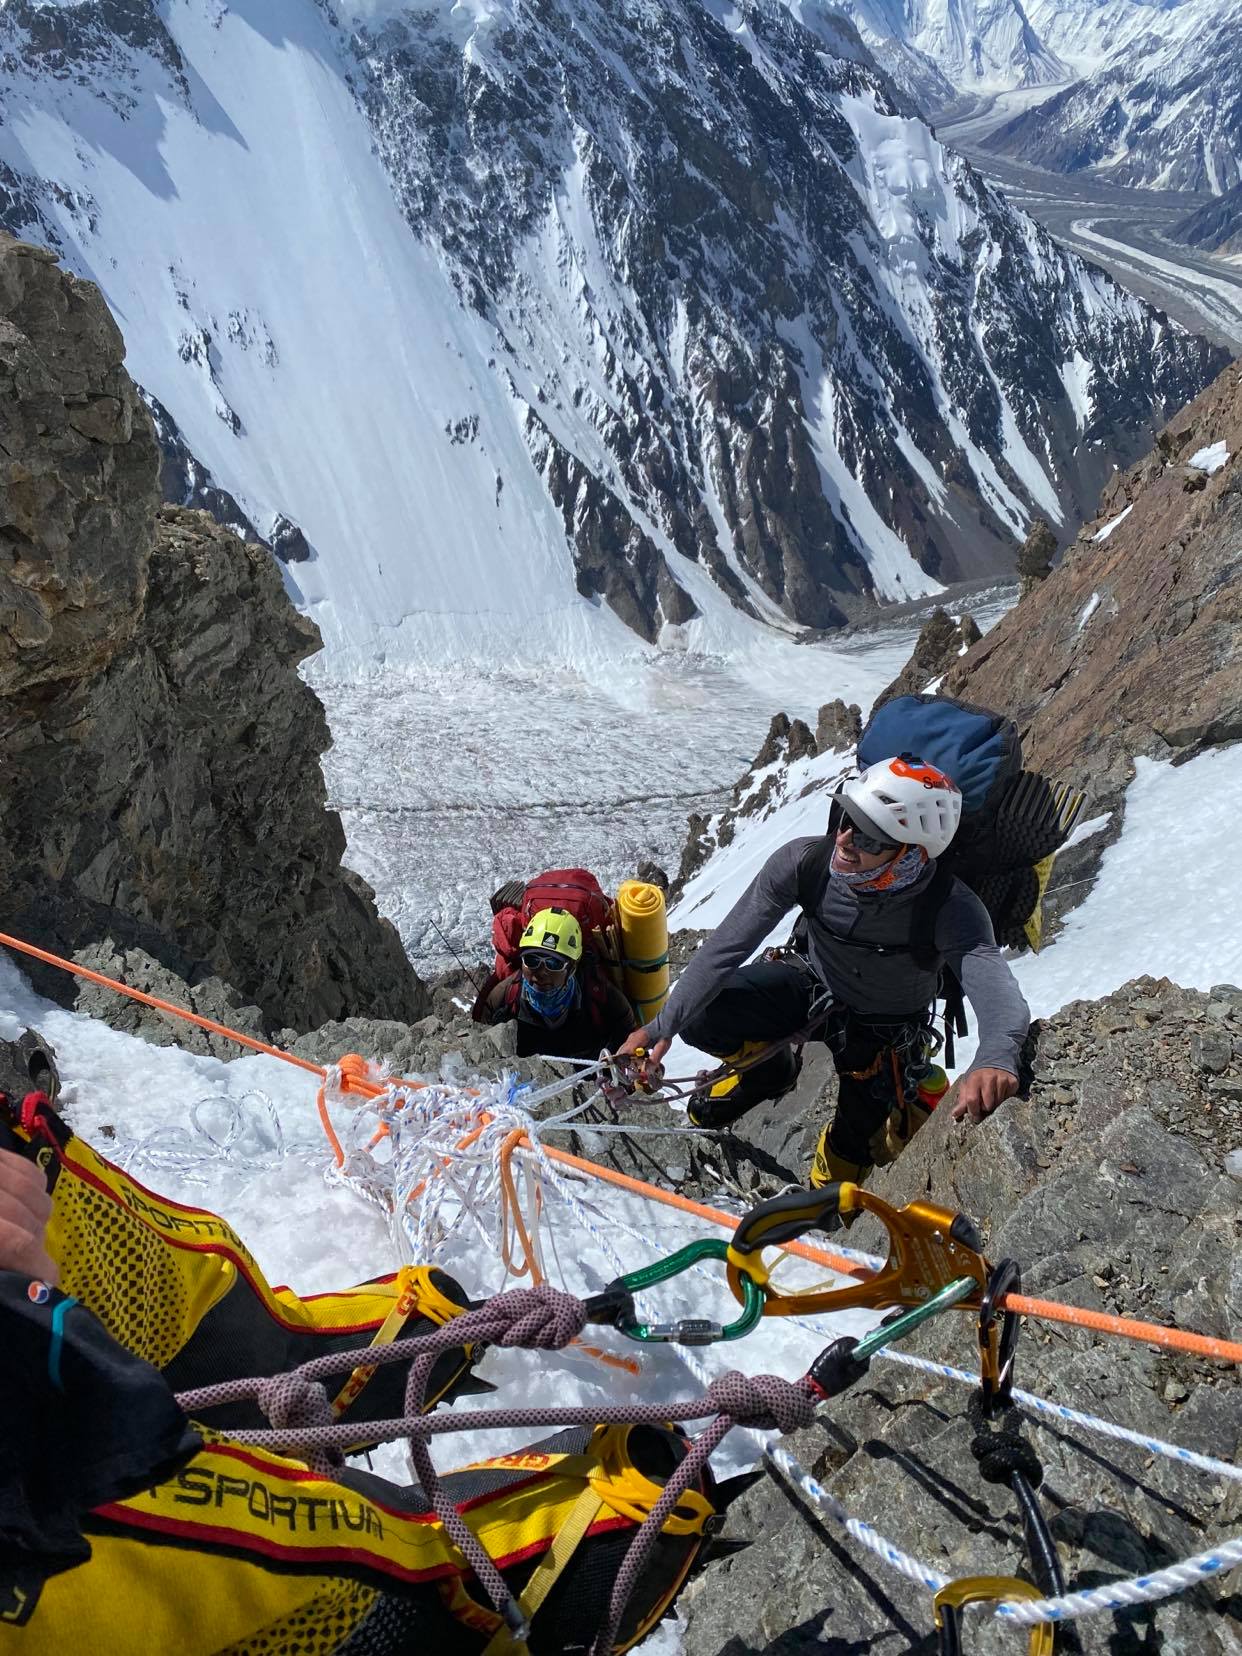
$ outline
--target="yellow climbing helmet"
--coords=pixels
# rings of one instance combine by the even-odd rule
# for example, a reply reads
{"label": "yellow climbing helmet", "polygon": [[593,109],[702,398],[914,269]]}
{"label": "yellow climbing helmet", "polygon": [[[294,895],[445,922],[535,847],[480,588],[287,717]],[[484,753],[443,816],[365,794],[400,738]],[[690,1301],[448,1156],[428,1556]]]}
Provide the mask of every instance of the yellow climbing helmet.
{"label": "yellow climbing helmet", "polygon": [[519,951],[540,950],[556,954],[573,962],[580,961],[583,951],[583,939],[580,924],[574,915],[564,908],[549,907],[536,911],[522,934],[519,945]]}

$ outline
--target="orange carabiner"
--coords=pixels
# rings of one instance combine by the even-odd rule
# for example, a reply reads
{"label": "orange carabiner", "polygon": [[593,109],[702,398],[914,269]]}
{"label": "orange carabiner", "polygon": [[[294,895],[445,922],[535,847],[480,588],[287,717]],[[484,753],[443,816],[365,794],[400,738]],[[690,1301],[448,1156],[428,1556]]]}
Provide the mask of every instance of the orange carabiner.
{"label": "orange carabiner", "polygon": [[[736,1299],[743,1300],[743,1274],[762,1277],[765,1297],[764,1315],[785,1316],[861,1308],[916,1307],[953,1282],[969,1276],[978,1283],[978,1291],[960,1301],[961,1309],[980,1310],[991,1273],[973,1220],[928,1201],[917,1201],[899,1209],[854,1183],[843,1182],[818,1189],[788,1192],[752,1208],[736,1228],[729,1251],[728,1282]],[[889,1257],[879,1272],[867,1280],[820,1292],[784,1294],[767,1281],[757,1256],[764,1247],[783,1244],[840,1216],[864,1211],[872,1212],[884,1223],[889,1239]]]}

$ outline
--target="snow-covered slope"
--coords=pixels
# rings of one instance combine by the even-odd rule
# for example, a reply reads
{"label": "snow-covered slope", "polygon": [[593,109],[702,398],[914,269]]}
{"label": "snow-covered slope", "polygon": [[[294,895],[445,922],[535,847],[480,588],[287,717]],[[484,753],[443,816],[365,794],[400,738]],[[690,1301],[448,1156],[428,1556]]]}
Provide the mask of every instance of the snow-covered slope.
{"label": "snow-covered slope", "polygon": [[279,513],[302,530],[311,555],[285,567],[289,588],[320,624],[336,671],[459,659],[592,660],[649,640],[721,648],[758,622],[831,626],[878,595],[906,597],[1006,563],[1034,510],[1068,525],[1093,500],[1102,477],[1145,445],[1148,427],[1205,383],[1216,360],[1009,210],[919,122],[902,115],[847,24],[801,25],[779,0],[609,0],[358,1],[338,11],[309,0],[6,0],[0,7],[0,224],[51,246],[101,286],[125,333],[133,374],[163,406],[207,476],[266,535]]}
{"label": "snow-covered slope", "polygon": [[1116,184],[1222,193],[1242,181],[1242,3],[1238,0],[1191,1],[1183,6],[1109,5],[1095,13],[1032,0],[1032,16],[1057,39],[1081,38],[1087,77],[1002,126],[985,141],[986,149],[1056,171],[1095,173]]}

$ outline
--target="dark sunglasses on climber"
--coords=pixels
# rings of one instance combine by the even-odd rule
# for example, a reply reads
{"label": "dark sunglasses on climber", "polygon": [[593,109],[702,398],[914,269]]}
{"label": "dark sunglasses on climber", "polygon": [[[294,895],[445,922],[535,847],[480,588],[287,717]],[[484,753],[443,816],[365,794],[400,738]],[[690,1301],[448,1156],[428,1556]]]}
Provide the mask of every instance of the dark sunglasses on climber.
{"label": "dark sunglasses on climber", "polygon": [[561,976],[567,972],[572,964],[567,958],[552,952],[528,949],[521,953],[522,966],[533,972],[538,972],[546,975]]}
{"label": "dark sunglasses on climber", "polygon": [[839,827],[839,831],[850,830],[855,849],[865,854],[876,855],[897,850],[899,848],[894,842],[879,838],[861,828],[847,815],[843,815]]}

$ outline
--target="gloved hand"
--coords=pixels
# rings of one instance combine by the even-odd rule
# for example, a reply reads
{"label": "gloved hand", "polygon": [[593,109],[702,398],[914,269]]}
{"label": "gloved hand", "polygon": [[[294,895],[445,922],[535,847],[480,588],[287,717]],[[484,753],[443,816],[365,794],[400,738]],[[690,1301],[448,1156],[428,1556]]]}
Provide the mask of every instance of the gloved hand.
{"label": "gloved hand", "polygon": [[659,1064],[669,1049],[672,1041],[665,1039],[651,1043],[647,1028],[640,1028],[630,1033],[616,1050],[616,1056],[632,1055],[641,1047],[652,1064]]}

